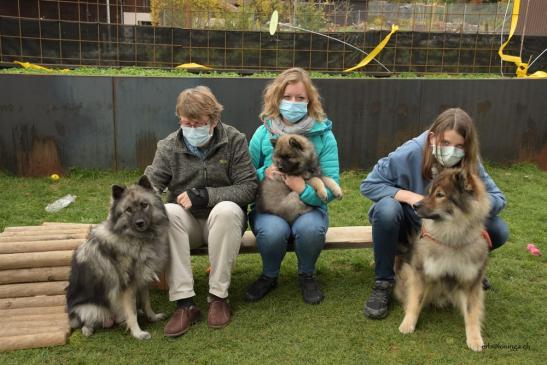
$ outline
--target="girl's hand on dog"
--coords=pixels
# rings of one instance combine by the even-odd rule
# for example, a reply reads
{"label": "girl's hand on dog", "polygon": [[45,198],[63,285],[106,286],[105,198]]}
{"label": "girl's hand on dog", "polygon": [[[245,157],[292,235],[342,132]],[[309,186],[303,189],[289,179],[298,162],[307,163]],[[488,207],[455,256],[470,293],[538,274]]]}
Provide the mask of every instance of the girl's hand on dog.
{"label": "girl's hand on dog", "polygon": [[192,207],[192,204],[190,199],[186,191],[178,195],[178,196],[176,200],[178,204],[182,206],[183,208],[188,210],[189,209]]}
{"label": "girl's hand on dog", "polygon": [[284,174],[279,171],[275,165],[270,165],[267,169],[266,167],[265,174],[266,178],[275,180],[275,179],[279,177],[283,177]]}
{"label": "girl's hand on dog", "polygon": [[424,196],[410,191],[401,189],[396,193],[394,197],[397,201],[401,202],[406,203],[412,206],[419,201],[423,200]]}
{"label": "girl's hand on dog", "polygon": [[293,191],[299,194],[300,194],[305,190],[306,184],[303,178],[299,176],[291,176],[285,175],[283,180],[286,185]]}

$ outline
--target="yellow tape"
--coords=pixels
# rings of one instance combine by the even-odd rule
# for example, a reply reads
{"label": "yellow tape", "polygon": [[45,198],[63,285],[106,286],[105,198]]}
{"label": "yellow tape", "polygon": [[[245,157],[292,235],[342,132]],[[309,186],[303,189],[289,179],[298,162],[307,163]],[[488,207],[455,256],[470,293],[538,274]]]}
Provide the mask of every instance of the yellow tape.
{"label": "yellow tape", "polygon": [[38,70],[50,72],[56,72],[54,71],[61,72],[67,72],[71,70],[67,69],[57,70],[48,68],[35,64],[28,62],[12,61],[17,64],[18,64],[24,68],[27,69]]}
{"label": "yellow tape", "polygon": [[365,66],[376,57],[376,55],[380,53],[380,52],[386,45],[390,39],[393,34],[398,31],[399,27],[396,25],[392,25],[391,32],[367,55],[363,60],[353,67],[352,67],[348,69],[344,70],[344,72],[350,72],[363,67]]}
{"label": "yellow tape", "polygon": [[208,70],[212,70],[212,68],[200,64],[194,63],[186,63],[177,66],[174,68],[187,69],[199,69]]}
{"label": "yellow tape", "polygon": [[511,22],[510,30],[508,38],[505,43],[500,46],[498,53],[500,57],[503,61],[510,62],[514,63],[517,67],[516,72],[517,77],[526,78],[547,78],[547,72],[542,71],[538,71],[528,76],[528,64],[523,62],[520,57],[516,56],[507,55],[503,53],[503,51],[511,39],[514,34],[518,21],[519,14],[520,10],[520,0],[514,0]]}

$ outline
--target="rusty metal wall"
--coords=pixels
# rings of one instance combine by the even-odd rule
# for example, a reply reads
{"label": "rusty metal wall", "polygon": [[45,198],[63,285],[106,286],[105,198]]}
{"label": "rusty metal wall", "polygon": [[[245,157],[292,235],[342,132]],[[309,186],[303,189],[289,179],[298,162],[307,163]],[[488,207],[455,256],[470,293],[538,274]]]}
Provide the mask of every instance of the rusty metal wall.
{"label": "rusty metal wall", "polygon": [[[176,97],[182,89],[200,84],[209,86],[225,108],[221,120],[237,127],[250,138],[259,123],[257,116],[261,107],[262,90],[269,80],[253,78],[167,78],[0,75],[0,168],[19,174],[29,174],[24,164],[32,157],[33,145],[44,139],[55,142],[62,167],[104,168],[109,169],[144,168],[152,159],[157,141],[178,127],[175,111]],[[368,169],[380,158],[408,139],[425,130],[439,112],[448,107],[458,106],[468,111],[476,122],[481,140],[481,153],[486,160],[501,163],[510,163],[518,161],[533,161],[547,171],[547,115],[543,100],[547,91],[547,80],[494,79],[459,80],[397,79],[320,79],[315,82],[323,98],[326,111],[334,123],[334,132],[338,140],[341,167],[345,169]]]}

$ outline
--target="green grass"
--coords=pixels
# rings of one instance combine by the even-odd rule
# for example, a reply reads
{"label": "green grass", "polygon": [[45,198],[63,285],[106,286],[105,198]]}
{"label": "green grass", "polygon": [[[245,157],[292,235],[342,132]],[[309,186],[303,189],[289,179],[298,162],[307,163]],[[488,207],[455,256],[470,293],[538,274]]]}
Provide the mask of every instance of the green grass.
{"label": "green grass", "polygon": [[[257,72],[249,74],[248,73],[230,72],[208,71],[203,72],[195,71],[191,72],[183,69],[167,69],[135,67],[122,67],[118,68],[106,67],[77,67],[67,72],[63,72],[61,69],[53,68],[49,71],[36,70],[17,67],[0,69],[0,74],[39,74],[93,76],[105,76],[169,77],[210,78],[238,78],[242,77],[253,78],[274,78],[279,73],[273,72]],[[429,74],[420,74],[408,72],[404,73],[393,74],[391,78],[403,78],[407,79],[422,78],[445,79],[489,79],[502,78],[499,74],[484,73],[468,74],[449,74],[445,73]],[[353,72],[349,73],[335,72],[330,73],[324,72],[311,71],[310,75],[313,79],[330,78],[357,79],[374,77],[363,72]]]}
{"label": "green grass", "polygon": [[[324,251],[318,261],[318,276],[326,295],[325,301],[315,307],[302,302],[297,283],[295,253],[288,253],[283,264],[278,288],[259,303],[249,304],[242,300],[246,288],[262,270],[258,254],[240,255],[232,278],[231,301],[234,315],[232,323],[223,330],[210,330],[203,320],[179,339],[167,339],[162,336],[164,322],[143,325],[153,336],[150,341],[139,342],[120,329],[98,331],[93,337],[84,338],[78,330],[72,334],[68,345],[42,349],[23,350],[0,354],[0,364],[44,363],[59,364],[93,363],[124,364],[145,363],[276,364],[283,363],[344,364],[382,363],[388,364],[441,363],[461,364],[465,363],[540,364],[547,358],[545,330],[547,326],[546,300],[547,276],[545,256],[535,258],[526,251],[526,243],[533,242],[546,254],[547,192],[547,174],[530,165],[517,165],[509,167],[488,166],[488,170],[508,198],[508,206],[501,214],[511,228],[511,238],[504,247],[492,253],[488,273],[494,288],[486,293],[486,319],[483,333],[485,341],[491,345],[528,345],[530,349],[487,349],[481,353],[474,353],[466,348],[463,320],[456,310],[427,308],[421,315],[415,334],[404,336],[397,331],[403,314],[400,304],[394,304],[390,316],[381,321],[372,321],[365,318],[361,309],[373,283],[373,257],[370,249]],[[132,183],[140,174],[136,171],[118,173],[75,170],[58,182],[53,182],[46,178],[22,178],[0,173],[0,231],[9,226],[40,224],[45,221],[79,222],[96,223],[106,218],[111,183]],[[341,174],[346,198],[330,206],[331,226],[368,224],[367,213],[370,202],[360,196],[358,189],[365,172],[355,171]],[[205,297],[207,292],[207,257],[193,257],[194,274],[198,305],[206,315]],[[48,203],[68,193],[78,195],[77,201],[57,214],[49,214],[43,210]],[[170,314],[174,308],[167,298],[167,293],[156,290],[152,292],[154,309]]]}

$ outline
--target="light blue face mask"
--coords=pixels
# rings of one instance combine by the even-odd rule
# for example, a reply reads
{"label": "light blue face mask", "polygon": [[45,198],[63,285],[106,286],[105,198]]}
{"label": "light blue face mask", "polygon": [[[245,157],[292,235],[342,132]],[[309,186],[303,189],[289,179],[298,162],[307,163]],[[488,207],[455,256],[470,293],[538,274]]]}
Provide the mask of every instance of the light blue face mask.
{"label": "light blue face mask", "polygon": [[453,146],[439,146],[431,145],[432,149],[432,154],[441,165],[445,167],[452,167],[461,161],[461,160],[465,155],[464,150],[460,148]]}
{"label": "light blue face mask", "polygon": [[294,102],[286,100],[282,100],[279,107],[281,115],[283,116],[283,118],[292,123],[296,123],[302,119],[306,116],[308,112],[307,108],[308,102]]}
{"label": "light blue face mask", "polygon": [[182,131],[183,135],[188,142],[192,145],[196,147],[205,146],[203,145],[207,144],[212,136],[212,133],[209,132],[210,128],[209,122],[207,125],[202,126],[193,128],[191,127],[181,126]]}

